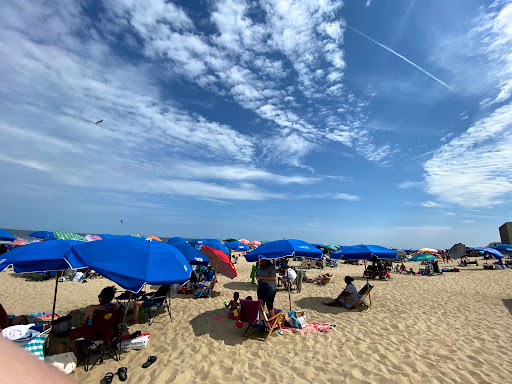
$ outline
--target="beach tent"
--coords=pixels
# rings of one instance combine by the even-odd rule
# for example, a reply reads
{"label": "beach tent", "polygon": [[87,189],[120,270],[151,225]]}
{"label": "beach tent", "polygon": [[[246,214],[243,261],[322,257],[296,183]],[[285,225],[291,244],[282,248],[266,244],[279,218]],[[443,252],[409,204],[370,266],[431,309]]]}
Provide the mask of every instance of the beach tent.
{"label": "beach tent", "polygon": [[201,248],[201,252],[208,257],[210,261],[210,265],[214,268],[220,273],[227,277],[232,279],[237,276],[237,272],[234,266],[231,261],[231,258],[223,252],[214,248],[204,245]]}
{"label": "beach tent", "polygon": [[35,231],[28,235],[29,237],[40,238],[44,239],[47,236],[53,234],[53,232],[47,231]]}
{"label": "beach tent", "polygon": [[465,254],[466,252],[466,248],[464,244],[460,243],[458,243],[451,247],[450,252],[449,250],[449,255],[451,259],[458,259],[462,258]]}
{"label": "beach tent", "polygon": [[491,247],[501,252],[505,252],[512,253],[512,245],[508,244],[503,244],[493,247]]}
{"label": "beach tent", "polygon": [[225,245],[227,249],[237,251],[249,251],[249,247],[246,245],[242,243],[238,242],[227,242],[223,245]]}
{"label": "beach tent", "polygon": [[322,251],[321,251],[311,244],[308,243],[301,240],[293,239],[278,240],[270,242],[262,245],[245,255],[246,260],[249,262],[255,262],[261,259],[277,259],[285,257],[302,257],[314,259],[321,259],[323,255]]}
{"label": "beach tent", "polygon": [[188,244],[173,243],[175,244],[169,244],[174,247],[180,251],[189,263],[191,265],[208,265],[210,261],[203,253],[196,248]]}
{"label": "beach tent", "polygon": [[[28,244],[10,251],[6,254],[2,255],[6,259],[0,259],[0,271],[4,270],[7,266],[12,265],[15,273],[24,273],[67,270],[70,267],[75,269],[79,267],[72,264],[68,264],[63,257],[66,252],[73,246],[81,243],[80,241],[68,240],[63,240],[59,241],[47,241]],[[53,303],[52,316],[52,322],[54,318],[59,279],[57,275]]]}
{"label": "beach tent", "polygon": [[191,272],[191,267],[181,252],[174,247],[166,243],[132,236],[121,236],[105,240],[85,243],[73,246],[64,257],[70,265],[78,265],[82,268],[88,267],[111,280],[127,290],[137,293],[145,284],[162,285],[169,285],[177,283],[182,283],[188,280]]}
{"label": "beach tent", "polygon": [[397,252],[391,249],[384,247],[376,245],[355,245],[353,246],[345,246],[337,251],[331,253],[330,257],[335,259],[354,260],[397,260]]}
{"label": "beach tent", "polygon": [[2,229],[0,229],[0,240],[7,241],[15,241],[16,239],[17,238],[13,235]]}
{"label": "beach tent", "polygon": [[179,237],[171,237],[173,238],[169,238],[167,242],[170,244],[188,244],[188,242],[185,238]]}

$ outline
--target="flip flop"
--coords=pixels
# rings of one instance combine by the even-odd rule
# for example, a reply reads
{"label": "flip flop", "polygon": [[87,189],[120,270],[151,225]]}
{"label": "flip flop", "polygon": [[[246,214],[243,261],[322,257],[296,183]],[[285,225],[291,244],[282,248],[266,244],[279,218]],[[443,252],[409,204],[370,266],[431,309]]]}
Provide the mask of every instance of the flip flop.
{"label": "flip flop", "polygon": [[127,368],[125,367],[120,367],[117,372],[117,374],[119,378],[120,381],[126,381],[127,379]]}
{"label": "flip flop", "polygon": [[149,356],[147,361],[142,365],[142,368],[147,368],[151,365],[157,360],[157,356]]}
{"label": "flip flop", "polygon": [[107,372],[109,373],[106,373],[103,379],[103,380],[105,384],[109,384],[112,383],[114,376],[115,375],[111,372]]}

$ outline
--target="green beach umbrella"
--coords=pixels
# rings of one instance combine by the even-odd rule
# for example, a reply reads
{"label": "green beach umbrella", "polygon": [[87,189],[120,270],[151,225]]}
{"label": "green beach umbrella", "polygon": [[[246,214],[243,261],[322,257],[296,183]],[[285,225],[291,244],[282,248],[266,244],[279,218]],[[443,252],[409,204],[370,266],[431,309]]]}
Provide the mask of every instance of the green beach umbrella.
{"label": "green beach umbrella", "polygon": [[411,261],[423,261],[436,260],[439,258],[435,256],[428,254],[417,254],[408,260]]}

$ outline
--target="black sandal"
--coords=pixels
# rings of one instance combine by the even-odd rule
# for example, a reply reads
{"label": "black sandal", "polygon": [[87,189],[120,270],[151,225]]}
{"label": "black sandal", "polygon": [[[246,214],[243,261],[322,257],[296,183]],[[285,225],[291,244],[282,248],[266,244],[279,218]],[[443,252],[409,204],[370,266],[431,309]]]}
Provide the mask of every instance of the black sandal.
{"label": "black sandal", "polygon": [[117,374],[119,378],[120,381],[126,381],[127,379],[127,368],[125,367],[120,367],[117,372]]}
{"label": "black sandal", "polygon": [[147,361],[142,365],[142,368],[147,368],[151,365],[157,360],[157,356],[149,356]]}
{"label": "black sandal", "polygon": [[130,339],[133,339],[139,337],[141,335],[141,331],[138,331],[134,332],[134,333],[130,335]]}
{"label": "black sandal", "polygon": [[107,372],[109,373],[106,373],[103,379],[103,381],[105,384],[109,384],[112,383],[114,376],[115,375],[111,372]]}

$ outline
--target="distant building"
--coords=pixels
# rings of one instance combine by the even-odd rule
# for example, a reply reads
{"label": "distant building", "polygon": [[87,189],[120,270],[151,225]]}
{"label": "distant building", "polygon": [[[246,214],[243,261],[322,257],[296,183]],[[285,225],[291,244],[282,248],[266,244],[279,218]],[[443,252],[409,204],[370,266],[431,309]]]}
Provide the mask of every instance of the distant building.
{"label": "distant building", "polygon": [[500,226],[499,229],[501,241],[504,244],[511,244],[512,232],[512,222],[507,222]]}

